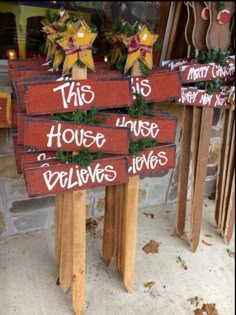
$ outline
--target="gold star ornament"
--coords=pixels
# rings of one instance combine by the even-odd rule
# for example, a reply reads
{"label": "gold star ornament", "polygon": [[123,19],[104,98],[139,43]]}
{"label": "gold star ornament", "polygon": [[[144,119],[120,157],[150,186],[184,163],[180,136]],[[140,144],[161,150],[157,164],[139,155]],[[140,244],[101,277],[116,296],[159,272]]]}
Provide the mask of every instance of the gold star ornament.
{"label": "gold star ornament", "polygon": [[136,61],[140,60],[150,69],[152,69],[153,65],[153,45],[156,41],[158,39],[158,35],[150,33],[150,32],[145,24],[135,35],[123,40],[124,43],[128,50],[128,54],[124,70],[124,74],[125,73],[133,66]]}
{"label": "gold star ornament", "polygon": [[92,33],[90,29],[83,24],[79,24],[77,28],[73,33],[68,36],[58,40],[57,43],[63,48],[65,55],[65,59],[64,61],[62,74],[64,75],[69,73],[75,63],[79,60],[92,70],[95,71],[95,68],[92,53],[92,45],[98,33]]}

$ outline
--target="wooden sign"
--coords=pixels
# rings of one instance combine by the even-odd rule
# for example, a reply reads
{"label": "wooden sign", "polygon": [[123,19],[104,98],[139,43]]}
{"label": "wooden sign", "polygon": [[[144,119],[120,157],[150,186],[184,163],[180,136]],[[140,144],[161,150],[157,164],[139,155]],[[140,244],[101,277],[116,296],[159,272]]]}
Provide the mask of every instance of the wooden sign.
{"label": "wooden sign", "polygon": [[44,84],[25,84],[26,102],[26,113],[35,115],[68,112],[72,112],[79,109],[84,110],[89,110],[94,105],[99,108],[131,106],[131,97],[130,82],[128,78],[118,79],[114,79],[110,80],[96,80],[66,81]]}
{"label": "wooden sign", "polygon": [[56,82],[56,80],[60,78],[60,76],[44,75],[40,76],[27,78],[20,78],[12,80],[12,84],[15,97],[16,98],[18,107],[20,112],[25,112],[26,110],[25,101],[25,97],[24,84],[29,83],[35,84],[35,83],[39,84],[52,82]]}
{"label": "wooden sign", "polygon": [[40,67],[42,68],[37,70],[33,69],[27,71],[27,69],[23,70],[11,69],[13,70],[9,71],[9,76],[11,80],[17,79],[20,78],[29,78],[44,75],[48,75],[57,76],[62,74],[59,72],[53,72],[43,68],[44,67]]}
{"label": "wooden sign", "polygon": [[25,150],[21,152],[21,161],[22,165],[25,163],[33,162],[37,161],[41,161],[43,164],[46,163],[47,160],[56,159],[56,152],[54,151],[37,151],[39,150],[31,151],[25,151]]}
{"label": "wooden sign", "polygon": [[19,145],[18,142],[17,135],[14,135],[12,139],[13,139],[13,145],[15,157],[16,162],[17,172],[21,174],[22,172],[22,166],[21,153],[25,150],[23,145]]}
{"label": "wooden sign", "polygon": [[176,129],[177,121],[176,117],[169,115],[165,115],[158,113],[153,117],[147,116],[143,116],[139,118],[133,118],[126,114],[112,113],[108,113],[104,112],[97,115],[98,119],[104,116],[108,118],[102,125],[107,125],[119,127],[126,127],[130,128],[130,137],[132,140],[136,140],[144,138],[151,139],[155,139],[159,141],[159,143],[174,143],[175,141]]}
{"label": "wooden sign", "polygon": [[141,152],[135,156],[128,156],[128,170],[129,176],[134,176],[142,174],[148,174],[157,171],[165,169],[170,169],[175,167],[176,155],[176,148],[174,144],[164,145],[151,148],[145,150]]}
{"label": "wooden sign", "polygon": [[35,59],[8,59],[8,65],[9,69],[13,69],[19,67],[28,67],[35,66],[39,65],[44,66],[45,62],[46,64],[46,59],[44,58],[39,58]]}
{"label": "wooden sign", "polygon": [[17,102],[14,100],[12,100],[12,128],[17,128],[17,115],[19,112],[18,105],[17,107]]}
{"label": "wooden sign", "polygon": [[179,98],[177,102],[178,104],[189,105],[205,107],[220,108],[229,108],[233,105],[229,101],[229,93],[219,92],[215,92],[211,94],[209,94],[204,90],[200,90],[196,88],[183,88],[182,86],[181,91],[181,98]]}
{"label": "wooden sign", "polygon": [[[132,92],[140,94],[144,97],[146,101],[152,102],[157,101],[155,102],[160,102],[165,101],[171,99],[179,98],[181,94],[181,88],[179,76],[178,72],[158,72],[151,74],[146,78],[140,77],[131,77]],[[133,100],[137,99],[133,95]]]}
{"label": "wooden sign", "polygon": [[[14,93],[16,98],[19,109],[22,113],[26,111],[25,101],[25,97],[24,84],[42,84],[59,82],[64,81],[71,81],[71,78],[67,77],[64,78],[59,75],[51,76],[53,75],[39,75],[41,76],[26,78],[20,78],[12,80],[12,84]],[[123,78],[122,74],[116,71],[99,71],[97,72],[93,72],[89,73],[89,79],[98,80],[105,78],[107,79],[116,78]]]}
{"label": "wooden sign", "polygon": [[7,92],[0,92],[0,128],[11,128],[12,124],[12,120],[11,105],[11,94]]}
{"label": "wooden sign", "polygon": [[78,151],[85,147],[91,152],[100,152],[118,154],[127,154],[129,147],[129,128],[115,127],[101,126],[77,124],[68,122],[64,122],[52,121],[48,119],[31,117],[25,117],[24,145],[42,150],[53,151],[61,149],[63,151]]}
{"label": "wooden sign", "polygon": [[233,77],[235,72],[235,66],[227,66],[223,67],[219,65],[213,64],[195,64],[193,65],[184,65],[180,67],[181,82],[184,83],[189,83],[193,82],[206,81],[219,78],[226,78]]}
{"label": "wooden sign", "polygon": [[195,63],[191,58],[178,58],[178,59],[162,61],[162,66],[163,68],[167,68],[171,70],[171,71],[175,70],[179,70],[179,67],[183,65],[188,64],[192,62]]}
{"label": "wooden sign", "polygon": [[68,164],[52,165],[45,167],[25,168],[24,171],[27,191],[30,197],[35,196],[54,194],[64,192],[82,190],[106,185],[114,185],[128,182],[127,161],[127,157],[123,156],[118,156],[96,160],[90,165],[82,169],[79,165],[73,164]]}

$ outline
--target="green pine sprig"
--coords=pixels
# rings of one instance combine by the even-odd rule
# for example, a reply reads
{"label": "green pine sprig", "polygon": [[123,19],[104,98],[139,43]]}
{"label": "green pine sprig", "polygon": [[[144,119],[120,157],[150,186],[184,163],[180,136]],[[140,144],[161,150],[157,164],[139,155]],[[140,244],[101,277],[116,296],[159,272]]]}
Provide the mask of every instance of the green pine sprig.
{"label": "green pine sprig", "polygon": [[101,125],[102,124],[107,120],[107,116],[105,116],[99,119],[96,118],[97,110],[96,106],[92,106],[90,110],[91,111],[76,110],[78,111],[65,113],[56,114],[51,117],[52,120],[63,121],[69,121],[78,124],[82,123],[87,124]]}
{"label": "green pine sprig", "polygon": [[156,103],[147,103],[142,95],[138,93],[134,93],[135,97],[136,95],[136,100],[133,104],[133,105],[127,108],[127,113],[133,118],[139,118],[142,116],[154,116],[153,111],[155,104]]}
{"label": "green pine sprig", "polygon": [[56,157],[62,161],[66,163],[73,163],[78,164],[82,167],[86,167],[90,165],[93,161],[101,157],[102,156],[102,152],[90,153],[87,148],[83,148],[81,151],[76,154],[75,154],[71,152],[64,152],[60,150],[59,149],[56,153]]}
{"label": "green pine sprig", "polygon": [[226,66],[227,65],[226,58],[230,55],[230,51],[224,52],[221,51],[221,49],[210,49],[212,50],[203,51],[199,51],[199,53],[197,57],[196,58],[197,61],[202,64],[210,63],[214,63],[218,64],[222,66]]}
{"label": "green pine sprig", "polygon": [[150,73],[150,69],[141,61],[139,59],[139,67],[143,77],[145,78],[148,77],[149,73]]}
{"label": "green pine sprig", "polygon": [[219,79],[218,77],[218,79],[207,81],[198,82],[194,85],[196,86],[200,89],[206,90],[208,94],[213,94],[211,93],[217,92],[221,90],[222,86],[224,86],[222,79]]}
{"label": "green pine sprig", "polygon": [[154,147],[158,145],[158,140],[152,139],[141,139],[137,141],[135,141],[131,140],[129,146],[129,155],[133,155],[132,156],[136,155],[140,152],[146,149],[147,148]]}

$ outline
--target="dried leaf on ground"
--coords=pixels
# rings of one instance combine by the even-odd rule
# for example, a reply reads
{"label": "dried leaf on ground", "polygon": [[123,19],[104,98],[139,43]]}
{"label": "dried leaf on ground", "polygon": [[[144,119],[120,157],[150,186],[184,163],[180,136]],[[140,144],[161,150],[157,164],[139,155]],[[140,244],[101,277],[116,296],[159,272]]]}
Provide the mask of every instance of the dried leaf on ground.
{"label": "dried leaf on ground", "polygon": [[156,282],[151,281],[149,282],[144,283],[144,287],[146,287],[150,289],[151,288],[156,285]]}
{"label": "dried leaf on ground", "polygon": [[99,225],[100,221],[101,223],[104,217],[97,217],[99,218],[92,219],[92,218],[87,220],[86,225],[86,231],[88,231],[93,237],[98,238],[100,239],[101,237],[99,233],[100,232],[96,230],[98,225]]}
{"label": "dried leaf on ground", "polygon": [[229,249],[227,249],[227,253],[228,253],[230,257],[235,257],[235,253]]}
{"label": "dried leaf on ground", "polygon": [[219,315],[219,314],[216,308],[216,304],[203,304],[202,309],[202,311],[207,313],[207,315]]}
{"label": "dried leaf on ground", "polygon": [[194,315],[204,315],[202,309],[198,308],[199,309],[196,309],[192,312],[194,312]]}
{"label": "dried leaf on ground", "polygon": [[143,212],[143,214],[147,217],[152,219],[156,219],[156,216],[152,213],[147,213]]}
{"label": "dried leaf on ground", "polygon": [[190,304],[195,306],[198,307],[202,307],[203,303],[203,299],[196,296],[194,298],[190,298],[186,300],[189,302],[190,302]]}
{"label": "dried leaf on ground", "polygon": [[187,270],[188,269],[186,265],[185,266],[185,261],[183,260],[182,259],[179,255],[177,258],[177,261],[175,262],[180,263],[182,269]]}
{"label": "dried leaf on ground", "polygon": [[145,252],[145,253],[149,254],[147,253],[158,253],[159,251],[159,247],[161,243],[158,243],[154,240],[152,240],[144,246],[143,249]]}
{"label": "dried leaf on ground", "polygon": [[205,237],[207,237],[211,238],[213,236],[209,234],[204,234]]}
{"label": "dried leaf on ground", "polygon": [[209,243],[204,240],[202,240],[202,242],[203,244],[208,246],[212,246],[214,244]]}

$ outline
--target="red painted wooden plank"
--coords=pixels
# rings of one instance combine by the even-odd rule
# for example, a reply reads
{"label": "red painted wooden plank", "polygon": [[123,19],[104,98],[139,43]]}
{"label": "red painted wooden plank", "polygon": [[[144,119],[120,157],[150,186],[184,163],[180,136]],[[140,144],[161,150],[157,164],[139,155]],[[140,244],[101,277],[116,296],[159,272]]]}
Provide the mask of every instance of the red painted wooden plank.
{"label": "red painted wooden plank", "polygon": [[170,169],[175,167],[176,160],[175,155],[176,157],[176,148],[174,144],[169,145],[162,145],[155,147],[146,149],[135,156],[128,156],[128,170],[129,176],[134,176],[142,174],[150,174],[155,171],[166,169]]}
{"label": "red painted wooden plank", "polygon": [[51,159],[55,159],[56,157],[56,152],[54,151],[39,151],[37,150],[33,152],[23,150],[25,151],[21,152],[21,160],[22,166],[24,163],[28,163],[34,161],[40,161],[44,163],[46,163],[46,160]]}
{"label": "red painted wooden plank", "polygon": [[12,128],[17,128],[17,115],[19,112],[18,105],[17,107],[17,102],[14,100],[12,100]]}
{"label": "red painted wooden plank", "polygon": [[[131,103],[131,92],[129,83],[129,79],[125,78],[121,79],[114,79],[110,80],[96,80],[66,81],[39,85],[33,84],[25,84],[26,94],[26,110],[28,114],[43,114],[75,111],[79,109],[88,110],[94,105],[100,108],[129,106]],[[112,94],[108,92],[112,90]]]}
{"label": "red painted wooden plank", "polygon": [[100,159],[95,161],[90,165],[88,167],[82,168],[78,165],[74,164],[68,164],[52,165],[48,167],[28,168],[24,169],[24,174],[26,182],[26,188],[29,196],[35,196],[60,193],[61,192],[74,191],[107,185],[114,185],[128,182],[127,161],[127,157],[123,156],[116,156],[116,157]]}
{"label": "red painted wooden plank", "polygon": [[22,173],[22,168],[21,153],[25,150],[23,145],[19,145],[18,142],[17,135],[13,135],[13,147],[15,156],[17,171],[18,173]]}
{"label": "red painted wooden plank", "polygon": [[[181,88],[179,74],[178,72],[172,72],[160,71],[162,72],[157,71],[156,73],[150,74],[147,78],[139,77],[132,77],[131,80],[132,89],[133,93],[137,93],[142,95],[146,101],[150,101],[150,102],[154,101],[158,102],[165,101],[170,99],[179,98],[181,95]],[[132,98],[135,100],[135,97]]]}
{"label": "red painted wooden plank", "polygon": [[11,94],[7,92],[0,92],[0,128],[11,128],[12,126],[12,119],[11,102]]}
{"label": "red painted wooden plank", "polygon": [[133,118],[126,114],[114,113],[109,113],[103,112],[105,113],[99,113],[96,117],[100,118],[106,115],[107,119],[102,125],[107,125],[121,127],[126,127],[130,128],[130,137],[132,140],[136,140],[144,138],[151,139],[155,139],[159,141],[159,143],[174,143],[175,141],[176,132],[177,118],[173,116],[169,115],[158,113],[153,117],[147,116],[143,116],[139,118]]}
{"label": "red painted wooden plank", "polygon": [[203,107],[224,108],[229,108],[233,105],[230,101],[230,95],[229,93],[221,92],[215,92],[211,94],[209,94],[204,90],[200,90],[196,88],[188,88],[182,87],[181,90],[181,96],[178,100],[177,102],[178,104],[187,105],[199,106]]}
{"label": "red painted wooden plank", "polygon": [[9,72],[9,76],[11,80],[13,80],[19,78],[27,78],[39,76],[44,75],[48,75],[57,76],[61,74],[60,72],[54,72],[46,70],[42,67],[42,69],[35,71],[37,70],[31,70],[25,71],[27,70],[21,70],[13,69]]}
{"label": "red painted wooden plank", "polygon": [[43,65],[46,61],[46,59],[44,58],[39,58],[35,59],[17,59],[11,60],[13,59],[8,59],[8,65],[9,69],[13,69],[13,68],[25,66],[26,67],[38,65]]}
{"label": "red painted wooden plank", "polygon": [[35,84],[34,83],[40,84],[44,83],[43,84],[51,82],[57,82],[55,81],[61,77],[59,75],[55,76],[49,75],[39,75],[41,76],[26,78],[20,78],[12,80],[12,84],[15,97],[17,101],[17,106],[18,104],[19,111],[24,112],[26,111],[25,101],[25,97],[24,84],[29,83]]}
{"label": "red painted wooden plank", "polygon": [[20,144],[24,145],[24,121],[26,114],[27,113],[17,113],[17,128],[18,138],[17,136],[18,140],[18,144]]}
{"label": "red painted wooden plank", "polygon": [[205,64],[195,64],[193,65],[184,65],[180,67],[181,82],[184,83],[196,82],[201,81],[206,81],[218,78],[225,78],[234,77],[235,70],[235,66],[234,65],[230,66],[222,66],[214,64],[215,65]]}
{"label": "red painted wooden plank", "polygon": [[25,117],[24,145],[43,150],[52,151],[60,149],[64,151],[78,151],[83,148],[87,148],[91,152],[96,152],[98,151],[106,153],[121,154],[127,154],[129,146],[129,128],[102,126],[77,124],[68,122],[63,122],[53,121],[43,118]]}

